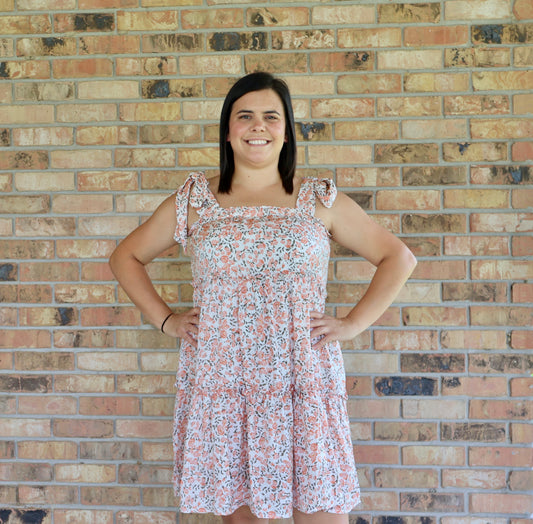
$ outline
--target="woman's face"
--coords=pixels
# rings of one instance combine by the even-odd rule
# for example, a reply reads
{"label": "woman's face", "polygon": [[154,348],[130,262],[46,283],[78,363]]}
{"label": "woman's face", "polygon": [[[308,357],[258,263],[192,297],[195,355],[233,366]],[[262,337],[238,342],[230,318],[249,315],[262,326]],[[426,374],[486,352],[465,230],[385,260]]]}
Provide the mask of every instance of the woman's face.
{"label": "woman's face", "polygon": [[229,122],[229,130],[227,138],[231,145],[234,154],[235,166],[242,165],[255,168],[268,167],[272,164],[277,168],[280,153],[286,139],[286,120],[282,101],[275,91],[268,89],[247,93],[235,101],[232,107]]}

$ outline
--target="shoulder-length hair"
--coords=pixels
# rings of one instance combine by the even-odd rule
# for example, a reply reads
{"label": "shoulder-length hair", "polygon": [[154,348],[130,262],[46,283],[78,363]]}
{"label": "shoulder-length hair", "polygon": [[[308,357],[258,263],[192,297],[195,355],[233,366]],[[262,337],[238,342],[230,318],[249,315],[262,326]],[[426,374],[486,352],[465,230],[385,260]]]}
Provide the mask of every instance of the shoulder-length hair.
{"label": "shoulder-length hair", "polygon": [[296,142],[294,117],[289,89],[285,82],[266,72],[255,72],[240,78],[231,88],[225,98],[220,119],[220,136],[219,140],[220,148],[220,175],[218,191],[222,193],[229,193],[235,168],[233,151],[231,145],[227,140],[229,129],[229,122],[232,108],[235,101],[247,93],[266,89],[270,89],[277,93],[283,103],[286,125],[286,140],[280,153],[278,168],[285,191],[290,195],[293,190],[293,182],[296,166]]}

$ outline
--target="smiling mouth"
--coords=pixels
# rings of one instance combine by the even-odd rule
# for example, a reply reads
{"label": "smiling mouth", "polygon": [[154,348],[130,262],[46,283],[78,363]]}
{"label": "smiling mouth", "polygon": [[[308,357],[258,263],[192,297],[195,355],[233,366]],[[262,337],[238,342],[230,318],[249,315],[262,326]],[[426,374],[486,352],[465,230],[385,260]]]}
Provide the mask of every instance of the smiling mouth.
{"label": "smiling mouth", "polygon": [[252,140],[247,140],[246,143],[250,145],[258,145],[256,146],[266,145],[270,142],[264,139],[250,139]]}

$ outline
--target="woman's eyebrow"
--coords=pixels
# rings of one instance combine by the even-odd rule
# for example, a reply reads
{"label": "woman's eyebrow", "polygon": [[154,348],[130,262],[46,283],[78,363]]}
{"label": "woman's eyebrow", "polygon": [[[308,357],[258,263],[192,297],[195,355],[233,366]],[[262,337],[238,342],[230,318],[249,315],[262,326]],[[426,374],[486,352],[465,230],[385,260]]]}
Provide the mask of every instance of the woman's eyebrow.
{"label": "woman's eyebrow", "polygon": [[[269,110],[262,112],[265,114],[273,114],[280,115],[280,113],[276,110]],[[242,109],[238,111],[237,110],[237,114],[244,113],[249,113],[253,114],[253,111],[251,110],[246,109]]]}

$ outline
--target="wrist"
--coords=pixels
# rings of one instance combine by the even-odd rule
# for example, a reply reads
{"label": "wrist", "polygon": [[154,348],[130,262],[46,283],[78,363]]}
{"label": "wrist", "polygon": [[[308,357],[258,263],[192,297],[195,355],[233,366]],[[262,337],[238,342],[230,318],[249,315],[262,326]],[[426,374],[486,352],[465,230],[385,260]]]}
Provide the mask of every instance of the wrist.
{"label": "wrist", "polygon": [[165,333],[164,328],[165,324],[174,313],[172,312],[170,312],[165,318],[162,322],[161,325],[160,329],[162,333]]}

